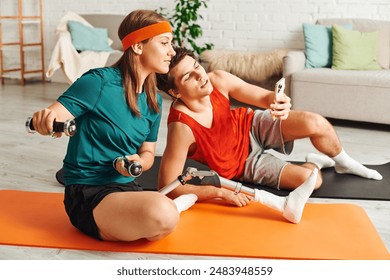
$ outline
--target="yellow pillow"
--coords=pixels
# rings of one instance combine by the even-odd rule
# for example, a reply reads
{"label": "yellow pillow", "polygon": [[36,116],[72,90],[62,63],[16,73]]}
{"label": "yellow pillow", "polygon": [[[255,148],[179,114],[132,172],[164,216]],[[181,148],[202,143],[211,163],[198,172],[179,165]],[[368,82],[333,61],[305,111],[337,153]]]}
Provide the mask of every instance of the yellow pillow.
{"label": "yellow pillow", "polygon": [[378,32],[362,32],[354,30],[349,30],[337,25],[333,25],[332,28],[333,44],[332,69],[357,70],[377,70],[381,69],[377,62],[377,38]]}

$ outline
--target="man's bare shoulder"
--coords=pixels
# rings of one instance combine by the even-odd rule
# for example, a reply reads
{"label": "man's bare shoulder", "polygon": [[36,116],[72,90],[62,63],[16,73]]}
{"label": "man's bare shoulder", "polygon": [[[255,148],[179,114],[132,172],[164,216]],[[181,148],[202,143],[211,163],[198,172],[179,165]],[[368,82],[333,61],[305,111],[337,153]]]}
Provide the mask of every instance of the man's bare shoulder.
{"label": "man's bare shoulder", "polygon": [[215,70],[209,73],[209,77],[211,84],[227,97],[231,94],[228,93],[233,89],[238,87],[242,85],[242,80],[240,79],[236,76],[228,72],[221,70]]}
{"label": "man's bare shoulder", "polygon": [[208,72],[208,76],[211,82],[218,82],[219,80],[223,80],[230,76],[231,76],[231,74],[225,71],[221,70],[215,70]]}
{"label": "man's bare shoulder", "polygon": [[234,84],[242,82],[242,80],[238,77],[230,73],[223,70],[214,70],[210,72],[209,71],[208,76],[209,78],[212,83],[230,84]]}

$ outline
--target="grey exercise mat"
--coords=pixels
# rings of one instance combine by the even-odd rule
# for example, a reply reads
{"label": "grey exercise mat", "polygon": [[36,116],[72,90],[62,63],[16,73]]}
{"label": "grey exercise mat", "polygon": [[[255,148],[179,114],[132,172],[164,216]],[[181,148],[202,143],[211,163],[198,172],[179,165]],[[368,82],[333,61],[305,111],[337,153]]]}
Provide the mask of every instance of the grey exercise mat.
{"label": "grey exercise mat", "polygon": [[322,170],[323,180],[323,185],[318,190],[314,191],[312,197],[327,198],[363,199],[370,200],[390,200],[390,162],[382,165],[365,165],[366,167],[377,170],[384,178],[380,181],[362,178],[358,176],[347,174],[337,174],[334,170],[334,168],[330,168]]}
{"label": "grey exercise mat", "polygon": [[[376,170],[382,174],[383,180],[379,181],[366,179],[354,175],[344,174],[337,174],[332,167],[330,168],[322,170],[323,178],[323,183],[320,189],[314,191],[311,197],[326,198],[351,199],[376,200],[390,200],[390,162],[382,165],[365,165],[368,167]],[[146,190],[157,190],[157,180],[161,157],[156,157],[153,167],[137,178],[138,183]],[[289,191],[280,190],[276,190],[266,187],[243,182],[243,185],[250,187],[266,190],[279,195],[287,195]],[[209,170],[208,167],[188,158],[185,167],[194,167],[200,170]],[[57,180],[62,184],[62,169],[56,173]]]}

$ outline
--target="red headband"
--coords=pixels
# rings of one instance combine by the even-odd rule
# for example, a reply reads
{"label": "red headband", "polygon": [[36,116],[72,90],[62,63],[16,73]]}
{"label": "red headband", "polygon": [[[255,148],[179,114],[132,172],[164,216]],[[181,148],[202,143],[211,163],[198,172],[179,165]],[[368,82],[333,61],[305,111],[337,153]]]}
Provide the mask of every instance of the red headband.
{"label": "red headband", "polygon": [[165,21],[161,22],[159,22],[139,29],[130,33],[124,37],[122,41],[123,51],[125,51],[131,46],[135,44],[163,33],[172,32],[171,26],[170,26],[169,22]]}

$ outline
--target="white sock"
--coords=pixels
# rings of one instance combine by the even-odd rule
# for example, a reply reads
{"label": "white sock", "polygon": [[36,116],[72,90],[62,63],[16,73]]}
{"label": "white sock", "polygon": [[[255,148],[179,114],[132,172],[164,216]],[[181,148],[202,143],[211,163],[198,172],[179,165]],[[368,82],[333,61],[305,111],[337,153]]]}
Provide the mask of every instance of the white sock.
{"label": "white sock", "polygon": [[263,190],[255,189],[255,195],[254,200],[262,204],[280,212],[283,213],[286,205],[286,197],[283,197],[275,195],[269,192]]}
{"label": "white sock", "polygon": [[287,196],[287,203],[283,213],[283,217],[284,217],[288,220],[293,223],[299,223],[301,219],[304,208],[306,203],[313,191],[317,180],[318,174],[318,169],[314,168],[313,172],[311,174],[306,181],[293,191]]}
{"label": "white sock", "polygon": [[378,180],[382,180],[383,178],[381,174],[375,170],[367,168],[360,163],[353,159],[342,149],[342,151],[336,156],[332,158],[335,162],[335,169],[337,173],[344,174],[352,174],[366,178],[371,179]]}
{"label": "white sock", "polygon": [[195,194],[191,194],[185,194],[178,197],[173,200],[176,205],[177,208],[179,213],[180,213],[188,209],[195,204],[195,203],[198,198]]}
{"label": "white sock", "polygon": [[261,190],[255,189],[255,195],[254,200],[277,211],[281,212],[286,219],[293,223],[298,223],[301,219],[304,207],[308,199],[312,193],[317,179],[318,173],[318,169],[315,168],[312,173],[306,181],[293,191],[286,197],[281,197],[265,191]]}
{"label": "white sock", "polygon": [[325,155],[312,153],[308,153],[306,157],[306,162],[309,162],[315,164],[318,168],[320,170],[324,168],[334,167],[335,163],[332,159]]}

